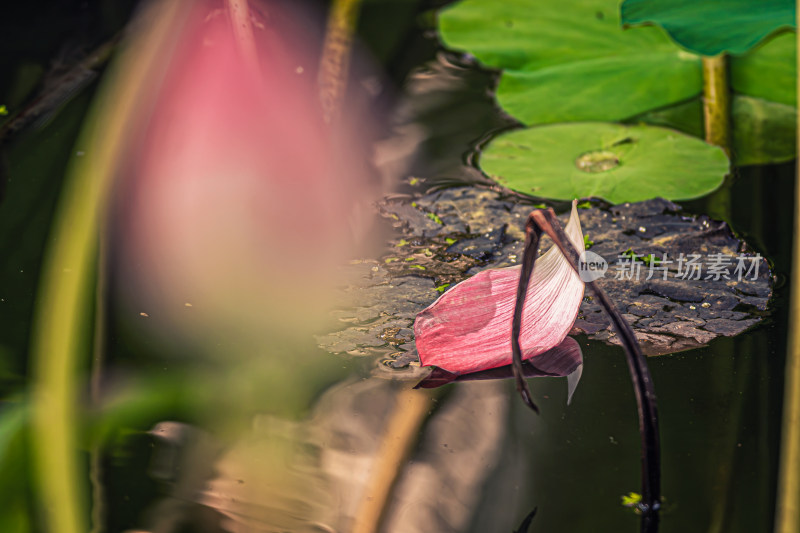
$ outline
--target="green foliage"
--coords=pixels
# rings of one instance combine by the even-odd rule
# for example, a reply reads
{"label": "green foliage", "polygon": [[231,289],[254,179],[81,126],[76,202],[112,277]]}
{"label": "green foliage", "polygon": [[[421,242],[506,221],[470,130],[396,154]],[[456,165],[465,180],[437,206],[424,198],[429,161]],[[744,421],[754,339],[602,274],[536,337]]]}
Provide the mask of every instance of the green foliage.
{"label": "green foliage", "polygon": [[782,104],[744,96],[740,96],[733,99],[732,112],[734,123],[734,141],[733,148],[737,164],[744,165],[783,162],[791,160],[796,155],[797,108]]}
{"label": "green foliage", "polygon": [[632,248],[628,248],[626,251],[619,255],[623,257],[627,257],[633,262],[641,261],[647,267],[660,265],[661,259],[656,256],[652,253],[645,256],[641,256],[634,252]]}
{"label": "green foliage", "polygon": [[2,478],[4,483],[0,484],[0,497],[3,503],[0,507],[0,522],[3,526],[3,530],[24,533],[34,530],[31,523],[31,503],[28,499],[29,479],[29,470],[30,466],[27,451],[29,445],[27,431],[29,422],[30,412],[27,402],[16,401],[0,403],[0,470],[3,474]]}
{"label": "green foliage", "polygon": [[20,402],[4,402],[0,411],[0,465],[8,466],[9,458],[13,456],[14,452],[13,448],[16,440],[20,438],[28,417],[28,405]]}
{"label": "green foliage", "polygon": [[[789,161],[795,157],[796,147],[796,129],[797,109],[791,106],[743,95],[734,95],[732,102],[733,142],[732,151],[738,166]],[[629,121],[631,123],[643,123],[672,128],[700,138],[703,134],[703,116],[701,99],[697,98],[689,101],[641,115]]]}
{"label": "green foliage", "polygon": [[621,501],[623,506],[628,507],[637,507],[641,503],[642,499],[641,494],[635,492],[631,492],[626,495],[621,496]]}
{"label": "green foliage", "polygon": [[571,121],[606,121],[621,120],[654,108],[665,106],[693,97],[701,92],[701,67],[699,57],[682,51],[659,28],[640,28],[630,32],[621,30],[616,0],[575,0],[535,2],[520,0],[497,2],[486,0],[467,0],[440,12],[441,37],[448,47],[469,52],[486,66],[504,70],[497,92],[498,102],[507,112],[527,125]]}
{"label": "green foliage", "polygon": [[731,56],[730,61],[731,88],[737,93],[760,98],[791,106],[796,106],[797,99],[796,82],[796,35],[792,33],[778,36],[749,53],[741,56]]}
{"label": "green foliage", "polygon": [[[446,46],[472,54],[486,67],[503,70],[495,96],[503,109],[526,125],[590,121],[623,121],[668,126],[696,136],[703,136],[701,99],[702,78],[700,57],[679,48],[661,28],[652,26],[623,29],[615,0],[576,0],[531,2],[524,0],[497,2],[486,0],[466,0],[442,10],[439,17],[442,40]],[[733,92],[734,152],[738,165],[785,161],[795,157],[794,128],[796,109],[796,55],[794,34],[779,35],[765,42],[763,37],[788,20],[786,0],[769,0],[770,14],[747,8],[743,0],[725,0],[725,5],[738,5],[736,17],[753,20],[730,38],[763,33],[762,37],[748,44],[739,44],[737,50],[753,49],[743,55],[730,57],[730,81]],[[624,20],[631,24],[645,0],[629,0]],[[726,25],[713,25],[709,36],[727,34]],[[693,5],[689,0],[669,0],[669,4]],[[658,0],[652,9],[663,8],[668,0]],[[711,8],[699,5],[698,10]]]}
{"label": "green foliage", "polygon": [[440,225],[443,225],[443,221],[441,220],[439,216],[434,213],[426,213],[426,217],[430,219],[436,223]]}
{"label": "green foliage", "polygon": [[722,150],[675,131],[651,126],[627,126],[599,123],[551,125],[513,131],[493,140],[482,154],[480,164],[489,175],[511,189],[530,195],[566,200],[578,197],[600,197],[615,203],[639,201],[659,196],[675,199],[690,199],[709,193],[721,184],[728,169],[728,161]]}
{"label": "green foliage", "polygon": [[625,0],[621,5],[621,18],[624,25],[654,24],[663,27],[672,39],[691,52],[712,57],[721,53],[744,54],[774,32],[796,27],[794,0],[760,0],[756,5],[750,0]]}
{"label": "green foliage", "polygon": [[645,265],[649,267],[652,265],[652,266],[656,266],[660,264],[661,263],[661,259],[660,259],[653,254],[648,254],[648,255],[640,257],[640,258]]}

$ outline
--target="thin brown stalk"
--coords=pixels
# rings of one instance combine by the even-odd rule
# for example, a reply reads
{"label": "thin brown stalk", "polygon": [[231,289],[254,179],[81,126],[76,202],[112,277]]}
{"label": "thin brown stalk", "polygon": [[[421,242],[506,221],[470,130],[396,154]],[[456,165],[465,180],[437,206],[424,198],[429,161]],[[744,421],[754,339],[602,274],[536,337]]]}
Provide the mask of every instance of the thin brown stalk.
{"label": "thin brown stalk", "polygon": [[[638,506],[642,514],[641,531],[645,533],[654,533],[658,530],[660,501],[660,451],[657,406],[654,387],[645,358],[630,326],[605,293],[594,281],[585,283],[609,316],[625,351],[637,402],[642,448],[642,503]],[[535,409],[526,383],[521,372],[521,352],[519,342],[522,308],[528,283],[522,278],[530,278],[533,271],[539,238],[542,232],[550,236],[575,270],[579,273],[580,252],[573,246],[552,209],[532,211],[526,226],[526,240],[521,277],[512,326],[512,343],[515,377],[524,402]]]}
{"label": "thin brown stalk", "polygon": [[529,283],[533,271],[541,234],[541,229],[530,216],[526,224],[526,237],[520,277],[516,297],[514,314],[512,322],[512,362],[516,387],[524,402],[533,410],[538,413],[538,408],[533,400],[530,390],[524,378],[520,341],[522,313]]}
{"label": "thin brown stalk", "polygon": [[775,526],[774,533],[794,533],[800,530],[800,330],[797,325],[800,320],[800,174],[796,174],[793,237],[793,256],[789,300],[789,332],[785,368],[782,431]]}
{"label": "thin brown stalk", "polygon": [[13,136],[33,125],[46,121],[67,101],[76,95],[96,77],[98,72],[109,60],[116,49],[120,38],[118,34],[85,57],[82,61],[42,89],[41,93],[0,127],[0,144],[11,140]]}
{"label": "thin brown stalk", "polygon": [[381,519],[386,509],[392,489],[402,468],[402,463],[408,455],[419,434],[419,430],[431,410],[434,394],[425,390],[403,389],[398,394],[391,418],[388,422],[373,464],[369,480],[360,506],[355,518],[352,533],[374,533],[378,531]]}
{"label": "thin brown stalk", "polygon": [[319,68],[318,79],[323,116],[327,123],[333,122],[340,113],[346,87],[349,70],[349,64],[353,38],[356,28],[360,0],[333,0],[328,18],[325,36]]}

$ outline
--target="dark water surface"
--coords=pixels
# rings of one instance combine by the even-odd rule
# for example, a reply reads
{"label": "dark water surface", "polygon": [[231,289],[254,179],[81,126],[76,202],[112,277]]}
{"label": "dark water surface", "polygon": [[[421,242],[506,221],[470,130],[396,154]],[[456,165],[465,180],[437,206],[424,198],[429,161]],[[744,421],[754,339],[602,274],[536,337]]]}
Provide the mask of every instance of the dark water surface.
{"label": "dark water surface", "polygon": [[[689,212],[725,219],[748,244],[771,261],[777,284],[768,319],[739,337],[717,339],[705,347],[649,360],[658,396],[661,421],[664,507],[661,532],[716,531],[736,532],[771,531],[774,509],[787,321],[787,281],[791,250],[791,224],[794,164],[739,168],[720,190],[706,198],[680,204]],[[484,492],[483,504],[476,512],[471,531],[505,531],[509,524],[508,512],[520,523],[530,509],[539,507],[530,531],[633,531],[639,526],[635,514],[621,505],[621,495],[639,491],[639,439],[635,401],[623,350],[597,342],[582,341],[586,367],[571,406],[565,407],[566,388],[561,382],[532,381],[536,398],[551,397],[541,403],[542,415],[537,417],[526,409],[510,384],[505,387],[512,399],[508,449]],[[459,72],[460,79],[473,82],[472,95],[482,94],[474,87],[490,81],[469,70]],[[495,119],[482,122],[487,129],[497,128],[503,119],[496,112]],[[451,183],[452,169],[439,173],[443,183]],[[453,98],[456,102],[471,90],[462,90]],[[471,139],[482,140],[478,127]],[[470,182],[468,170],[459,174]],[[480,98],[472,98],[473,105],[480,105]],[[467,137],[467,123],[461,131]],[[473,156],[462,157],[469,163]]]}
{"label": "dark water surface", "polygon": [[[702,531],[746,532],[771,530],[774,510],[783,387],[784,354],[787,331],[787,277],[790,265],[794,163],[737,169],[720,190],[703,199],[680,203],[686,211],[727,220],[738,235],[772,262],[776,286],[768,320],[736,338],[721,338],[700,349],[649,359],[658,396],[661,421],[664,507],[661,532]],[[564,407],[565,386],[534,380],[535,397],[549,396],[556,401],[543,402],[540,418],[529,412],[516,397],[512,399],[511,450],[498,470],[512,473],[524,467],[526,489],[510,490],[508,486],[522,481],[499,476],[492,479],[471,531],[502,531],[493,520],[508,525],[503,513],[511,511],[520,522],[531,508],[538,507],[531,531],[631,531],[638,527],[635,514],[621,505],[620,496],[639,489],[639,439],[635,401],[622,349],[583,340],[585,370],[571,407]],[[459,90],[453,101],[472,93],[472,103],[484,110],[492,108],[478,97],[492,78],[481,78],[478,69],[459,71],[459,78],[471,88]],[[502,115],[495,110],[494,118],[484,115],[484,132],[503,126]],[[462,134],[473,131],[473,144],[485,139],[464,122]],[[447,56],[437,67],[461,60]],[[438,174],[447,184],[452,171]],[[470,164],[474,157],[465,152],[463,159]],[[508,395],[515,396],[513,386],[507,385]]]}

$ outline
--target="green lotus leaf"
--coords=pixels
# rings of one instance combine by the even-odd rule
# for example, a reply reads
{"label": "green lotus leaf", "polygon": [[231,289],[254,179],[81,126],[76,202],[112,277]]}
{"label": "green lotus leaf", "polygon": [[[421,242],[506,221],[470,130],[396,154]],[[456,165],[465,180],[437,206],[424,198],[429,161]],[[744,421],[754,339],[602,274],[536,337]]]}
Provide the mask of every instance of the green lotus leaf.
{"label": "green lotus leaf", "polygon": [[[441,38],[447,47],[473,54],[484,66],[504,70],[496,93],[498,102],[511,115],[527,125],[569,121],[624,120],[636,115],[691,99],[702,91],[702,77],[699,57],[678,48],[659,27],[639,27],[621,30],[616,0],[572,0],[531,2],[527,0],[465,0],[441,10],[439,17]],[[739,93],[788,105],[796,105],[796,42],[793,34],[779,35],[744,55],[731,57],[731,87]]]}
{"label": "green lotus leaf", "polygon": [[680,58],[672,52],[657,52],[590,59],[545,68],[534,71],[506,71],[502,76],[497,91],[497,99],[503,109],[525,124],[541,124],[572,121],[612,121],[624,119],[647,110],[668,105],[695,96],[702,84],[702,72],[695,56],[687,54]]}
{"label": "green lotus leaf", "polygon": [[[659,27],[642,27],[621,31],[615,0],[575,0],[530,2],[526,0],[495,2],[487,0],[465,0],[441,11],[439,19],[443,43],[449,47],[471,53],[486,67],[504,69],[496,93],[497,100],[504,110],[526,125],[564,122],[615,121],[641,122],[672,127],[699,137],[703,136],[700,98],[702,75],[699,57],[677,47]],[[795,121],[792,106],[796,105],[796,45],[793,33],[774,37],[742,55],[730,57],[730,78],[733,91],[734,152],[740,165],[789,160],[795,153],[791,124]]]}
{"label": "green lotus leaf", "polygon": [[625,121],[630,124],[646,124],[674,129],[693,136],[702,138],[704,135],[702,97],[697,97],[690,100],[644,113]]}
{"label": "green lotus leaf", "polygon": [[659,196],[674,200],[691,199],[710,193],[721,184],[729,168],[728,159],[722,150],[697,139],[669,129],[644,125],[629,126],[603,123],[573,123],[542,126],[508,132],[493,140],[480,157],[480,165],[483,171],[500,183],[516,191],[529,195],[564,200],[591,196],[603,198],[614,203],[639,201]]}
{"label": "green lotus leaf", "polygon": [[777,36],[749,53],[742,56],[731,56],[730,61],[731,88],[736,92],[788,105],[796,106],[797,101],[796,80],[796,37],[794,33]]}
{"label": "green lotus leaf", "polygon": [[621,5],[621,18],[624,25],[654,24],[663,27],[675,41],[691,52],[708,56],[713,56],[724,52],[732,54],[743,54],[774,32],[795,27],[795,0],[761,0],[755,4],[752,0],[625,0]]}
{"label": "green lotus leaf", "polygon": [[733,99],[732,112],[734,124],[734,139],[733,148],[737,166],[783,162],[793,159],[796,155],[797,108],[756,98],[738,96]]}
{"label": "green lotus leaf", "polygon": [[573,0],[532,2],[528,0],[466,0],[439,12],[441,38],[447,47],[471,53],[485,66],[504,70],[497,92],[498,100],[505,110],[526,124],[568,121],[621,120],[654,108],[685,100],[702,92],[700,58],[678,48],[660,28],[644,27],[625,31],[620,27],[617,0]]}
{"label": "green lotus leaf", "polygon": [[[734,95],[731,112],[733,119],[733,151],[737,166],[783,162],[793,159],[796,155],[796,123],[797,111],[795,107],[743,95]],[[672,128],[697,137],[703,137],[703,119],[702,104],[699,97],[686,102],[643,114],[630,120],[632,124],[641,123]]]}

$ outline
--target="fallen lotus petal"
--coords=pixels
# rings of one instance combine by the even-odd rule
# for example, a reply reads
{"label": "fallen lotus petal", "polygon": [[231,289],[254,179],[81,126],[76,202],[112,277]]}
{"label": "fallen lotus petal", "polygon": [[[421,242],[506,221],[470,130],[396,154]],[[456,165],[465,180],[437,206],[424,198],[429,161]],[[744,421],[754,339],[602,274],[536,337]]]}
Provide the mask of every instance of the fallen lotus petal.
{"label": "fallen lotus petal", "polygon": [[[567,403],[569,404],[582,374],[583,363],[582,354],[579,343],[571,337],[566,337],[559,345],[537,356],[535,366],[529,361],[524,361],[522,366],[524,377],[567,377],[568,391]],[[506,365],[501,367],[460,375],[435,367],[429,375],[417,384],[415,388],[436,388],[457,381],[472,381],[496,379],[508,379],[513,377],[513,365]]]}
{"label": "fallen lotus petal", "polygon": [[[460,375],[512,364],[511,327],[520,270],[519,266],[510,268],[486,270],[459,284],[417,315],[414,327],[417,348],[422,366],[436,366],[453,374]],[[553,246],[536,262],[524,307],[520,340],[523,361],[542,354],[561,343],[573,325],[583,296],[584,284],[557,247]],[[577,213],[577,202],[573,201],[571,217],[566,227],[566,234],[576,247],[583,249],[583,237]]]}

